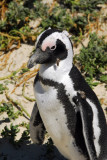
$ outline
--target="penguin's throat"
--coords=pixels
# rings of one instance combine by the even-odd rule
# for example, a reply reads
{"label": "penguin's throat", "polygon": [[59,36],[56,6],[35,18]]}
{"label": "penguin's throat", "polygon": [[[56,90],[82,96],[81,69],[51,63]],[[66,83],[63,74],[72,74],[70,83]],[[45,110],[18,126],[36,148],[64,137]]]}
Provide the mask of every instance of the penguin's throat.
{"label": "penguin's throat", "polygon": [[41,65],[40,69],[39,74],[43,79],[48,79],[56,81],[58,81],[56,80],[60,81],[64,78],[62,77],[65,77],[65,75],[69,74],[72,67],[73,66],[72,63],[66,63],[63,61],[65,60],[61,61],[60,60],[59,65],[55,64],[50,66],[51,65],[47,65],[45,64]]}

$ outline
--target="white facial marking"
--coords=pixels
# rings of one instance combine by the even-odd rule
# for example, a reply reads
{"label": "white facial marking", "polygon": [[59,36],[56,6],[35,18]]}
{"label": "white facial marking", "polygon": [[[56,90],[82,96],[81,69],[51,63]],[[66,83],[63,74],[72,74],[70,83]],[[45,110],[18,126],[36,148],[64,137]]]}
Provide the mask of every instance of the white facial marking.
{"label": "white facial marking", "polygon": [[50,49],[54,46],[56,46],[56,39],[55,38],[51,36],[50,38],[50,36],[46,38],[43,42],[41,46],[41,48],[44,52],[48,46]]}
{"label": "white facial marking", "polygon": [[98,115],[98,111],[94,103],[92,103],[88,98],[87,101],[90,105],[92,109],[93,113],[93,125],[95,140],[94,138],[94,143],[96,150],[97,156],[99,156],[100,152],[99,138],[101,133],[101,131],[99,125]]}
{"label": "white facial marking", "polygon": [[[43,34],[44,32],[45,34],[46,30],[44,31],[38,36],[36,41],[35,46],[36,47],[39,40]],[[48,30],[51,29],[49,26]]]}
{"label": "white facial marking", "polygon": [[71,43],[69,39],[64,33],[55,32],[53,33],[44,40],[42,44],[43,44],[43,49],[47,48],[46,47],[46,42],[49,42],[49,46],[51,41],[51,44],[55,45],[57,40],[58,40],[58,39],[62,41],[66,47],[67,51],[67,58],[65,59],[60,61],[60,65],[59,66],[55,65],[55,64],[49,67],[49,66],[43,64],[42,66],[41,64],[41,68],[39,73],[43,75],[40,75],[45,77],[43,78],[49,77],[54,80],[54,78],[57,79],[56,74],[58,75],[58,79],[62,78],[62,75],[66,73],[70,74],[69,73],[72,67],[73,56],[73,52]]}
{"label": "white facial marking", "polygon": [[43,50],[46,49],[46,46],[52,46],[53,45],[54,46],[55,45],[57,40],[59,39],[60,40],[66,45],[66,49],[69,50],[70,50],[71,46],[71,43],[69,39],[65,33],[66,32],[68,31],[64,31],[62,32],[55,32],[50,35],[44,39],[44,41],[42,43],[42,47],[41,47]]}

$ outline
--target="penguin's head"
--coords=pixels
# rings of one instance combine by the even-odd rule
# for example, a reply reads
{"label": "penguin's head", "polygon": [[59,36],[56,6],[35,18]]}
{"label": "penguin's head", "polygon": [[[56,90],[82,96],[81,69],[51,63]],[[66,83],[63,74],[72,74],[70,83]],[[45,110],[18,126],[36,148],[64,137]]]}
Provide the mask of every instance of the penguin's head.
{"label": "penguin's head", "polygon": [[[73,56],[72,45],[72,44],[69,38],[69,35],[67,31],[62,31],[62,32],[58,30],[49,28],[40,34],[37,39],[36,44],[35,50],[33,54],[30,58],[28,62],[28,68],[32,68],[34,65],[39,64],[54,64],[64,60],[68,57],[68,54],[72,54]],[[70,49],[71,53],[69,53],[69,51]]]}

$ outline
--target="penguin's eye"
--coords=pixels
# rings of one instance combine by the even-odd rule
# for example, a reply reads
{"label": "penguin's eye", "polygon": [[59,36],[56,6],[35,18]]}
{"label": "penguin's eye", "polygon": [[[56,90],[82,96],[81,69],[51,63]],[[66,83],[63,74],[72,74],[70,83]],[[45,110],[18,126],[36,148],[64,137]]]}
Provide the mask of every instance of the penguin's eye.
{"label": "penguin's eye", "polygon": [[56,49],[56,45],[55,45],[51,47],[50,50],[55,50]]}

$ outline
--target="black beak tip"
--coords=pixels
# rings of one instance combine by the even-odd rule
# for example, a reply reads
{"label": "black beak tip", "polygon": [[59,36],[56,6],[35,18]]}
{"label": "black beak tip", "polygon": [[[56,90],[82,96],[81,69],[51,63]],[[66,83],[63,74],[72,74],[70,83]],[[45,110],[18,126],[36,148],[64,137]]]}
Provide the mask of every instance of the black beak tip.
{"label": "black beak tip", "polygon": [[33,67],[31,65],[27,65],[27,68],[30,69]]}
{"label": "black beak tip", "polygon": [[33,63],[29,62],[31,61],[29,59],[27,66],[28,69],[30,69],[34,66]]}

